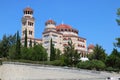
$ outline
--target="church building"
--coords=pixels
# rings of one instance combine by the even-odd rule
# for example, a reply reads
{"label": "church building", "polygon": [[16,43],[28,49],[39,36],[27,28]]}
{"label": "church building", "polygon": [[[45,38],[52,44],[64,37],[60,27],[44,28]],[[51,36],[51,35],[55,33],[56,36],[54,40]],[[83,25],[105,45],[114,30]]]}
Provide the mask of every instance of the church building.
{"label": "church building", "polygon": [[27,41],[28,43],[27,44],[29,48],[30,41],[31,39],[32,43],[33,46],[35,41],[37,45],[38,44],[42,44],[45,49],[47,50],[48,56],[49,58],[50,56],[50,42],[51,38],[54,45],[54,47],[58,49],[63,53],[64,47],[68,45],[68,41],[72,40],[73,44],[75,45],[75,49],[78,50],[79,53],[83,53],[83,56],[86,55],[87,51],[86,40],[85,38],[81,37],[78,35],[79,31],[75,29],[71,26],[67,24],[62,24],[64,23],[57,25],[56,26],[56,22],[53,20],[48,20],[45,22],[45,26],[44,30],[42,34],[42,38],[37,39],[36,37],[35,39],[35,19],[33,15],[34,12],[33,11],[30,7],[28,7],[24,9],[23,12],[24,14],[22,18],[22,37],[21,35],[22,39],[22,45],[24,45],[25,31],[27,28]]}

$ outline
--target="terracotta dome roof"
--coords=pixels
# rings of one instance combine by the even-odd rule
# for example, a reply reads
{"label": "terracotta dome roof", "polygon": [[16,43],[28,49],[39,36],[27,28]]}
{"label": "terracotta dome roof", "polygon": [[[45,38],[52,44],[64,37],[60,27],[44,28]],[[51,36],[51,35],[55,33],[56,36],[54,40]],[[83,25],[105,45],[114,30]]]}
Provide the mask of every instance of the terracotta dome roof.
{"label": "terracotta dome roof", "polygon": [[68,25],[64,24],[59,24],[61,25],[56,26],[56,29],[72,29],[72,27]]}
{"label": "terracotta dome roof", "polygon": [[34,11],[29,7],[28,7],[23,10],[25,11]]}
{"label": "terracotta dome roof", "polygon": [[88,49],[94,49],[95,46],[92,44],[91,43],[88,47]]}
{"label": "terracotta dome roof", "polygon": [[56,25],[55,21],[51,20],[49,20],[45,22],[45,25],[50,24],[55,24]]}

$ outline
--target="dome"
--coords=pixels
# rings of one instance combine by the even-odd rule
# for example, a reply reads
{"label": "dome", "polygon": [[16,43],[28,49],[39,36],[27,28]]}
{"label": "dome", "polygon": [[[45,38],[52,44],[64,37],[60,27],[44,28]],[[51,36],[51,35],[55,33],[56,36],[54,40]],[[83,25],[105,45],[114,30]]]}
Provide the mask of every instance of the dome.
{"label": "dome", "polygon": [[49,20],[45,22],[45,25],[52,24],[56,25],[55,21],[51,20]]}
{"label": "dome", "polygon": [[94,49],[95,46],[92,44],[91,43],[88,47],[88,49]]}
{"label": "dome", "polygon": [[57,26],[56,25],[56,29],[72,29],[71,26],[65,24],[61,24]]}
{"label": "dome", "polygon": [[23,10],[25,11],[34,11],[29,7],[28,7]]}

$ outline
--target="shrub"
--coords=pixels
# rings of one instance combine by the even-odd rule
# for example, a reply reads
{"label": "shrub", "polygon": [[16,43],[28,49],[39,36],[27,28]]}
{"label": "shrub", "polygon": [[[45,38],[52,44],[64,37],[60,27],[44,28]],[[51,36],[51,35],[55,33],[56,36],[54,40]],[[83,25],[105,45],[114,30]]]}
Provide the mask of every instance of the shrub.
{"label": "shrub", "polygon": [[98,70],[104,70],[106,66],[102,61],[98,60],[92,60],[92,68]]}
{"label": "shrub", "polygon": [[119,73],[120,71],[120,69],[116,68],[114,68],[113,71]]}
{"label": "shrub", "polygon": [[104,70],[105,68],[105,64],[101,61],[97,60],[93,60],[91,61],[79,62],[77,65],[78,68],[87,69],[91,69],[89,70],[93,69],[100,70]]}
{"label": "shrub", "polygon": [[119,74],[120,70],[120,69],[111,67],[107,67],[106,70],[106,71],[113,72],[111,71],[115,72],[118,72]]}
{"label": "shrub", "polygon": [[106,71],[112,72],[114,69],[112,67],[108,67],[107,66]]}
{"label": "shrub", "polygon": [[53,61],[48,61],[44,62],[45,65],[49,65],[60,66],[65,66],[65,63],[60,60],[55,60]]}
{"label": "shrub", "polygon": [[83,62],[79,62],[77,65],[78,68],[87,69],[91,69],[92,66],[90,61],[87,61]]}

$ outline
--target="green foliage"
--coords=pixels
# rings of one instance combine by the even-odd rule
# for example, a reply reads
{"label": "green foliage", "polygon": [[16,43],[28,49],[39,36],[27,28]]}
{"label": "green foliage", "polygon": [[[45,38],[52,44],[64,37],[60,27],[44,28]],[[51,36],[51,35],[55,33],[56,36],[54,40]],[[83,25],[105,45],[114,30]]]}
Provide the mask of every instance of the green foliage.
{"label": "green foliage", "polygon": [[43,61],[47,60],[47,53],[43,46],[41,45],[36,45],[33,47],[28,48],[26,47],[22,47],[21,45],[19,33],[17,30],[17,36],[16,34],[12,36],[13,35],[8,36],[4,35],[2,40],[0,42],[0,58],[4,57],[8,58],[12,60],[13,59],[23,59],[28,60],[39,61]]}
{"label": "green foliage", "polygon": [[50,61],[44,62],[45,65],[49,65],[60,66],[65,66],[65,63],[60,60],[53,60],[55,61]]}
{"label": "green foliage", "polygon": [[30,42],[29,46],[32,47],[32,40],[30,38]]}
{"label": "green foliage", "polygon": [[17,36],[16,40],[17,38],[16,45],[16,52],[15,55],[16,53],[16,58],[19,59],[20,58],[21,48],[21,44],[20,40],[19,31],[17,31]]}
{"label": "green foliage", "polygon": [[55,55],[56,53],[55,58],[55,60],[60,60],[60,56],[61,52],[59,49],[55,49]]}
{"label": "green foliage", "polygon": [[47,60],[47,53],[43,46],[41,45],[37,45],[32,49],[34,49],[35,55],[35,59],[42,61]]}
{"label": "green foliage", "polygon": [[113,49],[112,53],[108,56],[106,60],[106,64],[108,67],[119,68],[120,68],[120,53],[116,50],[118,49]]}
{"label": "green foliage", "polygon": [[[118,8],[117,11],[117,13],[116,13],[118,17],[116,20],[116,21],[120,27],[120,8]],[[116,38],[116,42],[117,41],[115,44],[116,47],[120,48],[120,38]]]}
{"label": "green foliage", "polygon": [[50,61],[54,61],[55,59],[56,54],[55,51],[54,44],[52,42],[52,38],[50,41]]}
{"label": "green foliage", "polygon": [[5,34],[0,42],[0,57],[8,57],[9,48],[16,43],[16,34],[12,36],[12,35],[7,36]]}
{"label": "green foliage", "polygon": [[35,46],[30,48],[22,47],[21,54],[21,58],[27,60],[40,61],[46,61],[47,59],[47,54],[46,50],[41,46],[43,45],[37,45]]}
{"label": "green foliage", "polygon": [[2,60],[0,60],[0,65],[2,65]]}
{"label": "green foliage", "polygon": [[28,59],[28,48],[24,47],[22,47],[21,50],[21,59]]}
{"label": "green foliage", "polygon": [[95,68],[97,70],[104,70],[106,66],[102,61],[98,60],[92,60],[93,68]]}
{"label": "green foliage", "polygon": [[106,66],[105,65],[102,61],[98,60],[93,60],[91,61],[79,62],[77,65],[78,68],[87,69],[91,69],[89,70],[93,69],[100,70],[104,70]]}
{"label": "green foliage", "polygon": [[114,71],[114,68],[110,67],[107,67],[106,70],[107,71],[111,72]]}
{"label": "green foliage", "polygon": [[5,35],[4,35],[2,40],[0,42],[0,57],[13,58],[13,59],[18,58],[18,55],[16,54],[20,54],[20,38],[18,30],[17,32],[17,36],[16,34],[7,36]]}
{"label": "green foliage", "polygon": [[89,59],[92,60],[100,60],[104,62],[105,62],[105,60],[107,56],[107,54],[106,54],[104,49],[100,46],[97,44],[96,45],[94,49],[93,48],[93,53],[89,55]]}
{"label": "green foliage", "polygon": [[25,29],[25,38],[24,47],[28,48],[27,47],[27,29]]}
{"label": "green foliage", "polygon": [[117,11],[117,13],[116,13],[118,17],[118,19],[116,19],[117,22],[119,26],[120,24],[120,8],[118,8]]}
{"label": "green foliage", "polygon": [[76,51],[74,45],[71,40],[70,42],[69,40],[68,45],[69,46],[65,46],[64,50],[64,54],[65,58],[64,56],[64,61],[67,65],[72,66],[77,64],[80,58],[80,55],[77,50]]}
{"label": "green foliage", "polygon": [[91,70],[92,69],[92,65],[90,61],[87,61],[83,62],[79,62],[77,65],[78,68],[86,69],[90,69]]}
{"label": "green foliage", "polygon": [[66,62],[65,63],[66,57],[63,53],[60,57],[61,62],[64,63],[64,66],[68,66]]}
{"label": "green foliage", "polygon": [[7,58],[12,59],[16,59],[16,46],[14,44],[11,48],[10,46],[9,53],[9,57]]}
{"label": "green foliage", "polygon": [[114,45],[116,46],[114,47],[119,47],[120,49],[120,38],[116,38],[116,42],[117,41]]}

